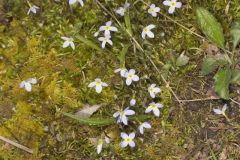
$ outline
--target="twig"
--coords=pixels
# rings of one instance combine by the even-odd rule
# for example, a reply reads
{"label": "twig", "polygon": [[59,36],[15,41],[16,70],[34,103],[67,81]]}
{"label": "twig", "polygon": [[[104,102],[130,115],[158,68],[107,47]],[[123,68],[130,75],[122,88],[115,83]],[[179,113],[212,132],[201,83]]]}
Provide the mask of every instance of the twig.
{"label": "twig", "polygon": [[240,106],[240,103],[231,98],[230,99],[231,101],[236,104]]}
{"label": "twig", "polygon": [[205,101],[214,100],[218,100],[221,98],[216,98],[211,97],[207,98],[196,99],[184,100],[178,100],[183,103],[186,102],[194,102]]}
{"label": "twig", "polygon": [[1,140],[14,146],[27,152],[33,154],[33,150],[22,145],[15,142],[4,137],[0,136],[0,140]]}
{"label": "twig", "polygon": [[[170,86],[170,85],[165,78],[164,78],[154,62],[153,61],[149,56],[145,54],[144,50],[141,46],[137,41],[127,29],[125,30],[130,37],[138,47],[136,48],[139,48],[145,55],[151,63],[157,72],[160,74],[161,78],[164,82],[167,87],[167,89],[168,87],[170,91],[178,102],[180,103],[178,96],[176,94]],[[113,17],[118,24],[119,26],[123,28],[122,24],[119,22],[117,18],[102,5],[101,2],[100,2],[97,0],[96,1],[101,8],[112,17]]]}

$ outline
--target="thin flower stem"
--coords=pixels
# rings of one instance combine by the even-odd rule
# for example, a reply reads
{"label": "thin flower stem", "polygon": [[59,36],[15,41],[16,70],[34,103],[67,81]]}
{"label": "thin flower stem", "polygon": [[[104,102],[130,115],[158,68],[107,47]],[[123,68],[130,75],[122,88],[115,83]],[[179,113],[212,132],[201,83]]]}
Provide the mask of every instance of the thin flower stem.
{"label": "thin flower stem", "polygon": [[[153,61],[149,56],[145,54],[144,50],[141,46],[137,41],[127,29],[125,30],[130,37],[141,51],[142,52],[144,53],[153,66],[160,75],[162,80],[163,80],[165,84],[169,89],[177,101],[180,103],[179,99],[175,92],[174,92],[170,86],[170,85],[165,78],[164,78],[154,62]],[[123,28],[122,24],[121,24],[115,16],[110,12],[97,0],[96,1],[102,9],[108,13],[111,17],[113,17],[118,24],[119,26]]]}

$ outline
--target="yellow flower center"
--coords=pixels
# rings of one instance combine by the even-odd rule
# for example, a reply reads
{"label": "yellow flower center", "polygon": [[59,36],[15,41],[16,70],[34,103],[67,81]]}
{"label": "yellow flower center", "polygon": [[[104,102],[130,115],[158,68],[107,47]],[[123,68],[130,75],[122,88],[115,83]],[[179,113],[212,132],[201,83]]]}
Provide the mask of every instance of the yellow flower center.
{"label": "yellow flower center", "polygon": [[153,103],[152,108],[157,108],[157,106],[158,105],[154,104]]}
{"label": "yellow flower center", "polygon": [[106,30],[110,30],[110,26],[106,26],[105,30],[106,28]]}
{"label": "yellow flower center", "polygon": [[126,138],[125,142],[126,141],[128,143],[132,140],[130,138]]}
{"label": "yellow flower center", "polygon": [[122,9],[121,8],[120,13],[124,13],[124,10]]}
{"label": "yellow flower center", "polygon": [[155,9],[153,8],[150,10],[153,12],[155,12]]}
{"label": "yellow flower center", "polygon": [[129,74],[128,77],[128,78],[132,78],[133,76],[133,74]]}
{"label": "yellow flower center", "polygon": [[96,85],[101,85],[101,82],[96,82]]}
{"label": "yellow flower center", "polygon": [[154,92],[154,88],[150,88],[150,92]]}
{"label": "yellow flower center", "polygon": [[148,32],[150,30],[148,28],[144,28],[143,30],[144,32]]}
{"label": "yellow flower center", "polygon": [[173,8],[176,4],[176,2],[172,2],[171,5]]}

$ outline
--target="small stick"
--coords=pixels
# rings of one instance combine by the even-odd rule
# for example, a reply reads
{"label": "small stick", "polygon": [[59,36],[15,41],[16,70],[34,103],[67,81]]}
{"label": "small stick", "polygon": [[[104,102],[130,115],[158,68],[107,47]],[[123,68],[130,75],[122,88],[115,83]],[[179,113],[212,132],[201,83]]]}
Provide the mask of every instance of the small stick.
{"label": "small stick", "polygon": [[0,140],[1,140],[14,146],[27,152],[33,154],[33,150],[22,145],[15,142],[4,137],[0,136]]}
{"label": "small stick", "polygon": [[209,98],[196,99],[184,100],[178,100],[183,103],[186,102],[195,102],[202,101],[215,100],[219,100],[220,98],[209,97]]}

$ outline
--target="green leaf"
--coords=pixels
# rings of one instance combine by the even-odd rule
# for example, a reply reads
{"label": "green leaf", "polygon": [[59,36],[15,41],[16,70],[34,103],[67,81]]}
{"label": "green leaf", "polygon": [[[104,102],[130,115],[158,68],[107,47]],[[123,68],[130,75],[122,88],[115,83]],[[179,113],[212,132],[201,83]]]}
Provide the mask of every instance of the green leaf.
{"label": "green leaf", "polygon": [[120,53],[119,58],[120,62],[120,66],[124,68],[125,66],[125,57],[127,52],[130,45],[126,45],[126,47],[125,45]]}
{"label": "green leaf", "polygon": [[224,38],[223,31],[221,26],[217,21],[213,15],[208,11],[206,9],[199,7],[201,8],[197,8],[196,12],[198,23],[202,31],[207,37],[208,39],[214,43],[216,43],[219,47],[224,48]]}
{"label": "green leaf", "polygon": [[230,66],[226,67],[218,71],[214,77],[215,83],[214,81],[214,86],[215,90],[218,95],[219,96],[224,99],[229,99],[229,86],[231,79],[232,73],[230,67],[228,67]]}
{"label": "green leaf", "polygon": [[219,65],[224,65],[228,64],[228,58],[224,55],[217,55],[219,56],[212,57],[208,57],[203,60],[202,69],[201,71],[203,75],[206,75],[212,72],[217,69]]}
{"label": "green leaf", "polygon": [[102,51],[102,49],[92,41],[83,37],[83,36],[78,35],[78,36],[75,37],[85,44],[90,47],[99,51]]}
{"label": "green leaf", "polygon": [[132,35],[133,32],[132,31],[131,23],[129,15],[129,12],[126,12],[124,15],[124,19],[126,27],[130,34]]}
{"label": "green leaf", "polygon": [[[104,126],[114,124],[116,123],[116,119],[114,118],[83,118],[79,116],[72,114],[64,112],[62,112],[63,115],[78,121],[79,123],[84,125],[99,126]],[[130,121],[134,120],[138,120],[143,121],[151,118],[153,116],[147,115],[138,115],[140,116],[130,117],[129,119]]]}
{"label": "green leaf", "polygon": [[240,85],[240,70],[238,69],[236,69],[232,71],[232,76],[231,83],[237,84]]}
{"label": "green leaf", "polygon": [[234,22],[231,28],[231,31],[230,32],[232,36],[233,40],[233,47],[236,48],[240,41],[240,19],[238,19],[238,20]]}
{"label": "green leaf", "polygon": [[187,55],[182,54],[177,58],[176,62],[176,66],[178,66],[178,67],[186,65],[189,61],[189,57],[185,56]]}

